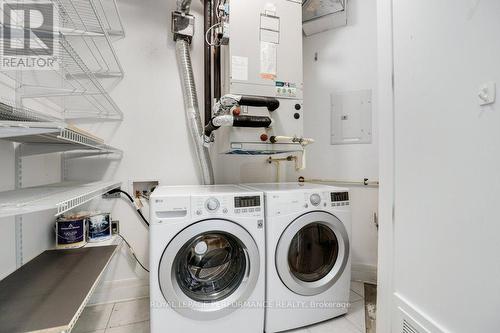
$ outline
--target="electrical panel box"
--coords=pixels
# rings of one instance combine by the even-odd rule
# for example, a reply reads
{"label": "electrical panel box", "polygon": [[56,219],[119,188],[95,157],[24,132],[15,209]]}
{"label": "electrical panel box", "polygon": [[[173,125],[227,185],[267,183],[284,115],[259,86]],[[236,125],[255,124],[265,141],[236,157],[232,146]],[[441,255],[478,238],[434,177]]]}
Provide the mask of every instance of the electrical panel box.
{"label": "electrical panel box", "polygon": [[366,144],[372,142],[372,90],[363,90],[350,92],[331,94],[332,107],[331,120],[331,145],[348,144]]}
{"label": "electrical panel box", "polygon": [[242,107],[241,115],[268,116],[273,119],[273,127],[268,129],[258,128],[235,128],[231,127],[221,128],[215,133],[219,152],[227,154],[268,154],[297,151],[302,151],[301,144],[271,144],[266,138],[273,136],[303,136],[303,77],[302,46],[302,0],[254,0],[250,1],[226,0],[228,18],[229,44],[221,46],[222,72],[222,94],[230,94],[274,97],[280,99],[280,108],[270,113],[266,108]]}

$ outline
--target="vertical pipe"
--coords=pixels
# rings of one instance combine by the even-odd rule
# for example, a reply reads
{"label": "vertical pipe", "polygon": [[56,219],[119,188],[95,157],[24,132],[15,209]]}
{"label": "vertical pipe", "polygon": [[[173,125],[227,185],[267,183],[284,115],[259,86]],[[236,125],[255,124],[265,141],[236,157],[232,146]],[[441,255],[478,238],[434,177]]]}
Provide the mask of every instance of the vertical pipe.
{"label": "vertical pipe", "polygon": [[[214,93],[213,95],[214,99],[219,100],[221,97],[221,66],[220,51],[220,47],[216,47],[214,48],[213,57],[213,61],[214,65],[213,72],[213,83],[214,87],[213,89]],[[212,20],[213,24],[217,23],[221,20],[218,19],[217,14],[218,8],[214,8],[212,11]]]}
{"label": "vertical pipe", "polygon": [[220,47],[216,47],[214,51],[214,98],[218,100],[221,98],[221,64]]}
{"label": "vertical pipe", "polygon": [[[206,125],[210,122],[212,114],[212,77],[211,73],[212,69],[212,62],[211,47],[204,38],[204,124]],[[212,25],[212,4],[212,0],[204,0],[204,37],[209,29]]]}

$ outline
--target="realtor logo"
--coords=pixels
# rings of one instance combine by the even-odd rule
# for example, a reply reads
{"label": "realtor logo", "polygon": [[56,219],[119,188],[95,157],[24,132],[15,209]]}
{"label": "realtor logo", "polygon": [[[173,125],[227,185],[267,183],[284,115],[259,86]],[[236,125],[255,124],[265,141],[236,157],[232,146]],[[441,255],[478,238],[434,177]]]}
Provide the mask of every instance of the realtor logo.
{"label": "realtor logo", "polygon": [[55,69],[58,64],[56,54],[57,39],[56,24],[57,15],[55,15],[54,4],[50,2],[46,2],[2,1],[2,12],[1,59],[0,66],[2,70],[49,69]]}

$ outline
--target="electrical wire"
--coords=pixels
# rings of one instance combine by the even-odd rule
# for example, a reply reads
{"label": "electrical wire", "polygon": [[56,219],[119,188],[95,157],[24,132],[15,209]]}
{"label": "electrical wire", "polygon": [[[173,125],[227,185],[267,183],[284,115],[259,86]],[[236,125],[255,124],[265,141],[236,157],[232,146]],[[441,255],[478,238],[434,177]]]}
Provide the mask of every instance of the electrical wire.
{"label": "electrical wire", "polygon": [[141,262],[136,255],[131,246],[128,242],[122,235],[118,233],[117,236],[118,236],[125,242],[129,249],[133,257],[136,261],[141,267],[143,269],[147,272],[149,273],[149,271]]}
{"label": "electrical wire", "polygon": [[[149,229],[150,224],[144,216],[139,208],[135,206],[135,204],[134,200],[131,195],[124,191],[118,188],[119,189],[114,189],[107,192],[107,194],[111,194],[120,193],[125,195],[136,208],[136,210],[138,214],[142,219]],[[136,261],[141,267],[143,269],[147,272],[149,273],[149,271],[141,262],[136,255],[133,249],[129,243],[121,234],[117,233],[118,236],[125,242],[129,249],[133,257]]]}
{"label": "electrical wire", "polygon": [[220,21],[221,16],[220,15],[220,5],[221,1],[219,0],[218,0],[216,6],[216,16]]}
{"label": "electrical wire", "polygon": [[150,224],[144,216],[140,209],[141,208],[136,207],[135,204],[134,200],[131,195],[124,191],[118,188],[116,189],[111,190],[106,194],[111,194],[120,193],[124,194],[129,199],[136,209],[137,212],[143,221],[147,226],[149,229]]}
{"label": "electrical wire", "polygon": [[221,25],[221,23],[220,22],[213,25],[208,29],[207,30],[205,34],[205,40],[208,45],[216,47],[218,47],[222,44],[214,44],[213,41],[209,41],[208,39],[209,37],[209,33],[215,28]]}
{"label": "electrical wire", "polygon": [[148,201],[150,201],[150,200],[149,196],[147,196],[143,194],[139,194],[139,196]]}

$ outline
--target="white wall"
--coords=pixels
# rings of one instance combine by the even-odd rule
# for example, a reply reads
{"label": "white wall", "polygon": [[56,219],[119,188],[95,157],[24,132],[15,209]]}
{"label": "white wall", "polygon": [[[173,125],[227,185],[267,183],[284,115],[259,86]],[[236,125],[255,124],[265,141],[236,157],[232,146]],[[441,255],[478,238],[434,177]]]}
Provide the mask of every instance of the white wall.
{"label": "white wall", "polygon": [[[68,178],[82,180],[113,179],[122,180],[124,190],[130,190],[129,183],[133,180],[159,180],[163,185],[196,184],[199,180],[186,125],[181,88],[175,54],[175,47],[170,30],[170,14],[175,6],[175,1],[152,0],[119,0],[119,6],[127,36],[114,44],[125,71],[125,77],[110,94],[125,114],[124,122],[117,123],[79,124],[125,152],[121,161],[99,158],[80,159],[68,162]],[[329,145],[329,112],[322,113],[322,103],[328,103],[330,92],[338,90],[375,89],[375,41],[373,32],[375,23],[374,8],[372,2],[364,0],[363,7],[353,0],[351,26],[306,39],[305,65],[310,74],[306,75],[306,98],[317,98],[321,104],[306,106],[307,110],[305,117],[306,133],[319,141],[309,153],[308,166],[310,170],[303,174],[309,177],[360,179],[366,177],[376,179],[378,174],[376,159],[376,127],[373,145],[334,147]],[[376,230],[371,218],[377,204],[376,189],[353,189],[354,206],[363,207],[354,211],[354,263],[373,267],[376,263]],[[240,182],[274,181],[275,168],[265,162],[265,158],[216,157],[218,179],[221,183]],[[120,220],[121,231],[131,244],[140,260],[148,266],[148,233],[126,200],[109,200],[102,205],[102,210],[111,210],[115,219]],[[193,43],[193,60],[200,104],[203,96],[202,8],[200,2],[194,0],[192,11],[196,18],[196,33]],[[105,279],[105,285],[117,280],[127,281],[145,277],[127,258],[126,250],[113,264]],[[59,168],[58,161],[45,160],[46,169]],[[283,172],[282,180],[295,180],[299,174]],[[319,50],[321,69],[312,60],[311,54]],[[316,92],[316,80],[325,83],[324,89]],[[5,162],[13,168],[13,151],[4,155],[12,159]],[[328,78],[318,74],[324,70],[331,73]],[[106,295],[99,295],[95,302],[105,301]],[[32,171],[32,182],[36,181],[37,170]],[[337,63],[334,59],[340,55],[343,62]],[[364,64],[363,71],[357,71],[359,64]],[[55,172],[46,175],[55,180]],[[369,39],[370,43],[363,43],[360,39]],[[143,209],[147,217],[147,205]],[[315,88],[307,89],[309,84]]]}
{"label": "white wall", "polygon": [[[378,179],[378,114],[376,106],[377,76],[377,35],[376,2],[369,0],[350,0],[348,10],[348,26],[325,32],[304,39],[304,111],[305,135],[313,138],[317,141],[308,148],[307,155],[308,159],[307,170],[301,174],[309,178],[352,180],[362,180],[363,178]],[[330,145],[331,124],[330,117],[330,94],[334,92],[357,91],[372,88],[374,97],[373,106],[373,144]],[[353,187],[352,192],[353,226],[353,268],[375,272],[377,261],[377,230],[373,220],[373,213],[377,211],[378,199],[378,189]]]}
{"label": "white wall", "polygon": [[380,182],[379,195],[379,219],[377,295],[377,332],[390,332],[391,324],[393,281],[393,224],[394,202],[394,129],[393,62],[392,15],[392,0],[377,0],[377,32],[378,54],[378,109],[384,111],[379,113],[379,178]]}
{"label": "white wall", "polygon": [[[500,130],[500,108],[498,103],[485,107],[478,106],[477,94],[480,84],[489,81],[500,82],[500,45],[497,40],[500,29],[500,2],[493,0],[466,0],[420,1],[403,0],[393,2],[394,31],[395,161],[395,195],[394,244],[389,243],[382,245],[387,248],[394,246],[394,291],[407,300],[421,317],[447,332],[495,332],[499,330],[500,288],[499,241],[500,227],[497,208],[500,195]],[[391,220],[387,219],[381,222],[391,224]],[[388,318],[376,318],[384,321]]]}

